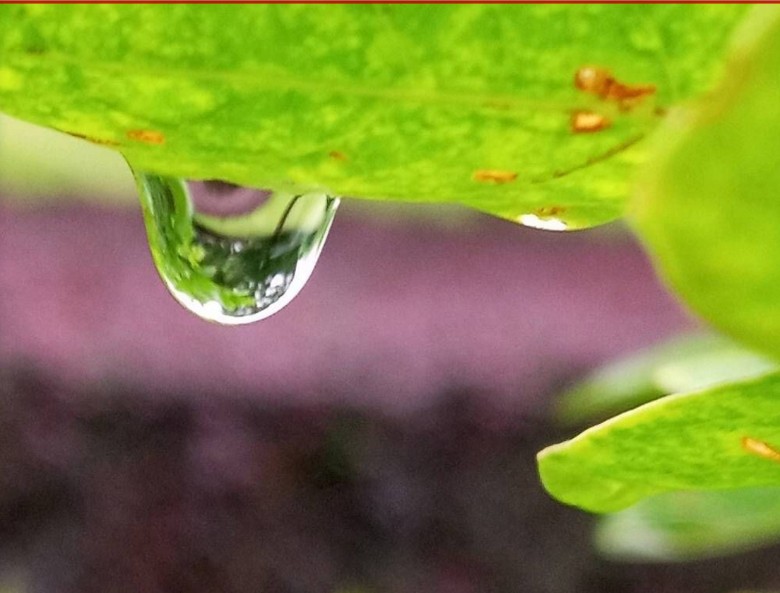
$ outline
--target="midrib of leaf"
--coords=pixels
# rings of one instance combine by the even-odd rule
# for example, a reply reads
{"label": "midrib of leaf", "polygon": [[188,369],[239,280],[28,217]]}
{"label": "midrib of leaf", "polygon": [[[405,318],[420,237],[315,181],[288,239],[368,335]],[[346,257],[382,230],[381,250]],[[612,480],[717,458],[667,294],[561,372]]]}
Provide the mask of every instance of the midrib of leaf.
{"label": "midrib of leaf", "polygon": [[[269,68],[265,69],[258,68],[227,71],[188,69],[177,67],[156,68],[146,65],[140,66],[133,64],[130,68],[126,63],[93,59],[88,61],[59,52],[48,52],[44,54],[33,56],[26,52],[10,51],[5,64],[31,62],[44,58],[49,61],[95,72],[99,71],[106,75],[132,75],[207,82],[222,82],[241,87],[272,90],[291,90],[387,100],[446,105],[482,106],[486,112],[510,112],[514,109],[525,112],[536,110],[567,113],[577,109],[589,109],[597,112],[602,104],[589,100],[573,102],[531,100],[514,95],[467,93],[446,90],[422,92],[404,87],[378,87],[369,80],[363,81],[362,85],[348,84],[332,79],[304,79],[290,76],[278,69]],[[634,112],[622,114],[623,117],[641,117]]]}

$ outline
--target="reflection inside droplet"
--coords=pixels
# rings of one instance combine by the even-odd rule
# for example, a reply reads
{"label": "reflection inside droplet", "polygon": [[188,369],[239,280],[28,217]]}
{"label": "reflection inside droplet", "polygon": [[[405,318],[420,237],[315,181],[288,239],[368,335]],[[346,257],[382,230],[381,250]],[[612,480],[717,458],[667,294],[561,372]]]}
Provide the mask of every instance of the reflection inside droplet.
{"label": "reflection inside droplet", "polygon": [[150,246],[158,270],[169,289],[179,302],[202,318],[225,324],[243,324],[266,318],[288,304],[303,287],[314,269],[340,200],[321,193],[294,194],[282,191],[267,191],[235,186],[221,181],[186,181],[149,174],[136,173]]}
{"label": "reflection inside droplet", "polygon": [[555,217],[540,217],[534,214],[523,214],[516,219],[523,225],[543,230],[560,231],[564,231],[568,229],[568,225],[560,219]]}
{"label": "reflection inside droplet", "polygon": [[261,206],[271,197],[273,192],[244,187],[217,180],[209,180],[205,181],[190,181],[187,185],[195,212],[201,215],[207,215],[221,217],[235,217],[249,214]]}

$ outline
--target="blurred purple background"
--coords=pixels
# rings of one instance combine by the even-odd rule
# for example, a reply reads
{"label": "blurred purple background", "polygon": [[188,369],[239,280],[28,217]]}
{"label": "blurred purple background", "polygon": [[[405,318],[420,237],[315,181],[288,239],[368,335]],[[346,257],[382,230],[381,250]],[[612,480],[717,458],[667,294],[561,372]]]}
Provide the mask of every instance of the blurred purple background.
{"label": "blurred purple background", "polygon": [[589,542],[592,516],[553,502],[539,486],[533,457],[540,448],[574,434],[554,426],[547,413],[558,391],[600,364],[695,325],[657,282],[644,254],[620,228],[566,234],[535,231],[483,216],[452,228],[420,221],[385,221],[351,214],[349,203],[338,216],[317,269],[301,295],[277,316],[249,327],[223,328],[201,321],[176,305],[152,268],[139,211],[61,203],[47,207],[12,207],[0,203],[0,585],[41,592],[432,593],[511,592],[728,592],[739,588],[780,586],[774,560],[778,549],[674,567],[612,564],[596,557]]}
{"label": "blurred purple background", "polygon": [[221,327],[200,321],[173,302],[154,271],[138,212],[70,206],[0,212],[0,278],[2,282],[0,354],[5,360],[31,359],[66,383],[112,381],[137,388],[208,393],[218,398],[245,391],[283,402],[345,403],[394,410],[424,407],[442,390],[472,388],[494,403],[522,409],[538,409],[551,391],[575,373],[655,341],[689,325],[675,303],[656,282],[643,254],[622,235],[543,232],[484,217],[469,225],[450,229],[421,224],[381,223],[339,215],[316,271],[301,295],[279,315],[248,327]]}

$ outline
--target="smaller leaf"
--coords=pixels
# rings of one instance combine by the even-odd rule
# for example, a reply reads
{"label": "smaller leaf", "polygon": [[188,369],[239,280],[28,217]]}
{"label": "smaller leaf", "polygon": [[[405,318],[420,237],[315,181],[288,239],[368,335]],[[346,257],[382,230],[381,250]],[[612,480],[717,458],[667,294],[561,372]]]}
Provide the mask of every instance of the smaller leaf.
{"label": "smaller leaf", "polygon": [[667,492],[691,490],[709,490],[780,485],[780,454],[774,450],[780,446],[780,423],[778,419],[777,403],[780,396],[780,373],[773,373],[759,378],[715,387],[696,392],[669,396],[644,405],[585,431],[574,439],[547,448],[539,454],[539,470],[545,489],[562,502],[595,512],[612,512],[626,508],[646,497]]}
{"label": "smaller leaf", "polygon": [[561,396],[557,408],[557,416],[564,423],[571,424],[594,418],[605,418],[668,394],[702,389],[721,383],[762,375],[778,367],[774,362],[723,337],[715,335],[695,334],[676,338],[625,357],[601,368]]}
{"label": "smaller leaf", "polygon": [[596,530],[596,544],[601,553],[613,559],[633,561],[685,561],[723,555],[761,546],[780,539],[780,487],[742,489],[707,492],[681,492],[665,494],[647,499],[629,509],[602,518]]}

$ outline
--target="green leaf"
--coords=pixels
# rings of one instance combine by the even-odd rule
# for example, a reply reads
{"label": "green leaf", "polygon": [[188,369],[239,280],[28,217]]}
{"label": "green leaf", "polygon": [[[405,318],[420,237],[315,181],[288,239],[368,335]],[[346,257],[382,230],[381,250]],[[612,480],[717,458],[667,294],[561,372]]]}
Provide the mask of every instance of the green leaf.
{"label": "green leaf", "polygon": [[780,356],[780,232],[780,168],[777,155],[780,120],[780,8],[766,6],[744,26],[720,87],[706,100],[674,117],[658,138],[658,157],[646,172],[646,180],[634,206],[633,222],[647,245],[667,282],[701,315],[727,333],[775,356]]}
{"label": "green leaf", "polygon": [[[510,219],[541,225],[575,228],[609,220],[622,213],[634,167],[644,156],[640,140],[658,122],[658,111],[702,93],[714,78],[725,41],[749,7],[739,6],[363,5],[74,5],[62,6],[0,5],[0,109],[16,117],[86,137],[124,152],[135,169],[187,179],[221,179],[244,185],[300,191],[325,190],[337,195],[381,199],[460,202]],[[582,65],[606,66],[625,84],[656,84],[658,93],[626,111],[575,88],[572,77]],[[597,133],[571,133],[570,115],[585,108],[612,119],[612,126]],[[498,184],[486,180],[483,171],[499,171]]]}
{"label": "green leaf", "polygon": [[594,418],[604,418],[671,393],[699,390],[719,384],[760,375],[776,369],[777,365],[771,360],[753,352],[721,336],[696,334],[676,338],[615,361],[601,368],[560,396],[557,406],[556,415],[560,421],[570,424]]}
{"label": "green leaf", "polygon": [[629,506],[646,497],[666,492],[780,485],[780,462],[754,451],[762,442],[769,447],[780,448],[780,425],[777,408],[780,397],[780,373],[774,373],[760,378],[716,387],[697,392],[667,396],[616,417],[588,430],[571,440],[547,448],[539,454],[539,470],[543,484],[552,495],[563,502],[594,512],[613,512]]}
{"label": "green leaf", "polygon": [[672,493],[649,498],[624,511],[603,517],[599,522],[596,533],[596,545],[602,554],[613,559],[633,561],[684,561],[724,555],[771,543],[780,539],[780,487],[702,492],[686,492]]}

